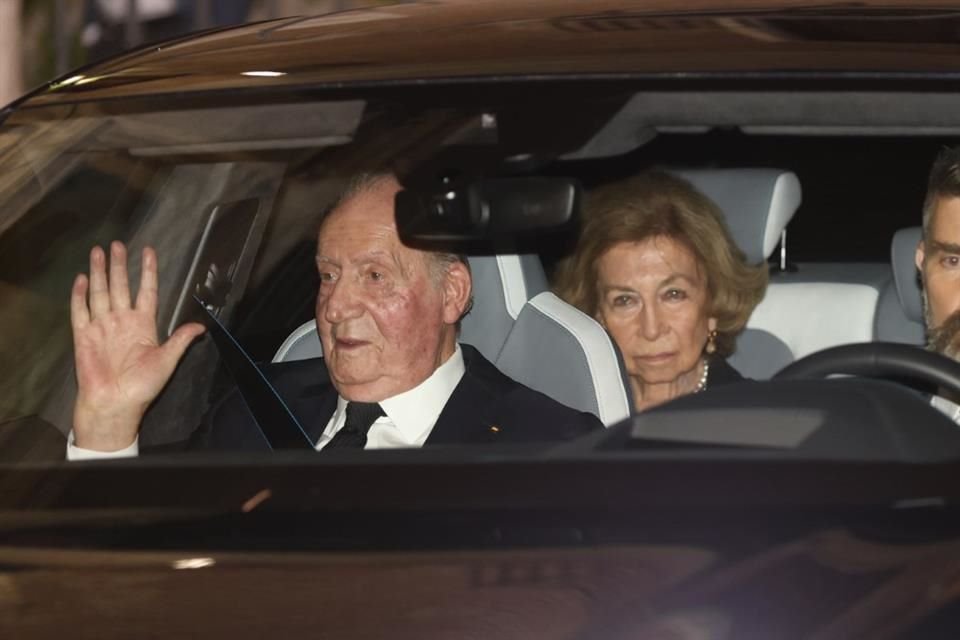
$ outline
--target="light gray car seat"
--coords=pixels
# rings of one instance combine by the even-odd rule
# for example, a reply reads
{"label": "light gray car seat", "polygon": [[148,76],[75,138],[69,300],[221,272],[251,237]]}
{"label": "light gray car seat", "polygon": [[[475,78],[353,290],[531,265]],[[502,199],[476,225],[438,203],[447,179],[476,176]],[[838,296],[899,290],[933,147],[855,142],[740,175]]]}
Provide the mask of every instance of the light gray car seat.
{"label": "light gray car seat", "polygon": [[[746,255],[748,262],[755,264],[765,263],[777,248],[781,235],[801,204],[802,194],[799,180],[795,174],[787,170],[760,168],[729,168],[725,169],[669,169],[670,172],[683,178],[716,203],[723,213],[728,228],[734,241]],[[786,343],[767,327],[751,326],[750,322],[737,341],[737,349],[728,361],[747,378],[766,379],[794,360],[794,355]]]}
{"label": "light gray car seat", "polygon": [[[547,282],[540,260],[531,254],[469,257],[474,287],[474,308],[463,321],[460,341],[475,347],[508,376],[573,408],[592,413],[608,426],[630,416],[631,405],[617,353],[608,335],[597,322],[561,300],[548,290]],[[285,340],[272,359],[276,362],[323,356],[314,320],[302,325]]]}
{"label": "light gray car seat", "polygon": [[877,340],[919,345],[924,345],[924,329],[921,288],[918,272],[915,263],[915,252],[922,235],[922,227],[912,227],[899,230],[895,233],[891,243],[891,263],[892,279],[881,292],[877,307],[875,332]]}

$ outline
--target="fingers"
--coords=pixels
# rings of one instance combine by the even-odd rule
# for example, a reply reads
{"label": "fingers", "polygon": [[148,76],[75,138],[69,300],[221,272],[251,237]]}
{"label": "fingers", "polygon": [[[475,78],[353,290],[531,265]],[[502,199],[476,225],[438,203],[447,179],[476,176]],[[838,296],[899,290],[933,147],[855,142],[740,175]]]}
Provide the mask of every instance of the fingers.
{"label": "fingers", "polygon": [[157,257],[155,251],[149,247],[145,247],[142,253],[142,263],[140,285],[136,300],[136,306],[137,310],[146,312],[152,316],[156,316],[158,289],[158,276]]}
{"label": "fingers", "polygon": [[[90,253],[90,273],[87,289],[89,294],[89,317],[94,319],[102,316],[113,310],[118,311],[130,308],[130,292],[127,265],[127,253],[125,245],[118,241],[110,243],[109,280],[107,276],[107,256],[99,246],[93,247]],[[154,268],[157,263],[154,257]],[[154,270],[154,283],[156,279]],[[156,288],[154,284],[154,297]]]}
{"label": "fingers", "polygon": [[130,297],[127,266],[127,255],[126,248],[122,242],[114,241],[110,246],[109,287],[109,298],[112,310],[122,310],[130,308]]}
{"label": "fingers", "polygon": [[109,312],[110,304],[106,271],[106,258],[102,249],[98,245],[90,251],[89,306],[91,317],[96,318]]}
{"label": "fingers", "polygon": [[87,276],[80,274],[75,279],[71,292],[70,302],[71,324],[75,331],[84,329],[90,323],[90,316],[87,301],[88,281]]}

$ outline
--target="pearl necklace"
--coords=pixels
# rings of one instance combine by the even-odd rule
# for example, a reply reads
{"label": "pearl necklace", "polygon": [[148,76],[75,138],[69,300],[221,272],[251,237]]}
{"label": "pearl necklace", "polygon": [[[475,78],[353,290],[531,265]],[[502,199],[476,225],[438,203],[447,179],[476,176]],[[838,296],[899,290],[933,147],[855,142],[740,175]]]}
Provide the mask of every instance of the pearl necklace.
{"label": "pearl necklace", "polygon": [[706,359],[703,362],[703,370],[700,378],[698,383],[694,389],[692,393],[698,393],[706,390],[707,386],[708,375],[709,369],[709,363]]}

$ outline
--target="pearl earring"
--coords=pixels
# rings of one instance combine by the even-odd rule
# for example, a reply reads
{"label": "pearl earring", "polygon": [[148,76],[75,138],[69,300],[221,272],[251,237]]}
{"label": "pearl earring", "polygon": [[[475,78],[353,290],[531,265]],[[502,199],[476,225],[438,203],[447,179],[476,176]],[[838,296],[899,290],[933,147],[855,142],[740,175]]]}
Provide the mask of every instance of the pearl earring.
{"label": "pearl earring", "polygon": [[715,330],[711,330],[708,335],[707,343],[705,349],[706,353],[710,355],[714,354],[716,351],[716,338],[719,333]]}

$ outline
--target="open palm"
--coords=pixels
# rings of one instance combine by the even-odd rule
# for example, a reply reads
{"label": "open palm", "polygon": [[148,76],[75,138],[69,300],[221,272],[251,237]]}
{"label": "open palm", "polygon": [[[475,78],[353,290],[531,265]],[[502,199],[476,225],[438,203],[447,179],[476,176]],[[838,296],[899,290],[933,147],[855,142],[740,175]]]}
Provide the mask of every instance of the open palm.
{"label": "open palm", "polygon": [[74,341],[78,394],[74,417],[74,434],[77,447],[108,451],[126,447],[135,440],[144,412],[165,386],[190,343],[204,331],[203,325],[193,323],[183,325],[163,344],[159,343],[156,323],[158,270],[156,253],[145,247],[142,257],[141,280],[135,303],[131,303],[126,250],[122,243],[114,242],[110,246],[109,277],[106,254],[97,246],[90,253],[90,276],[80,275],[76,278],[71,295],[71,318]]}

